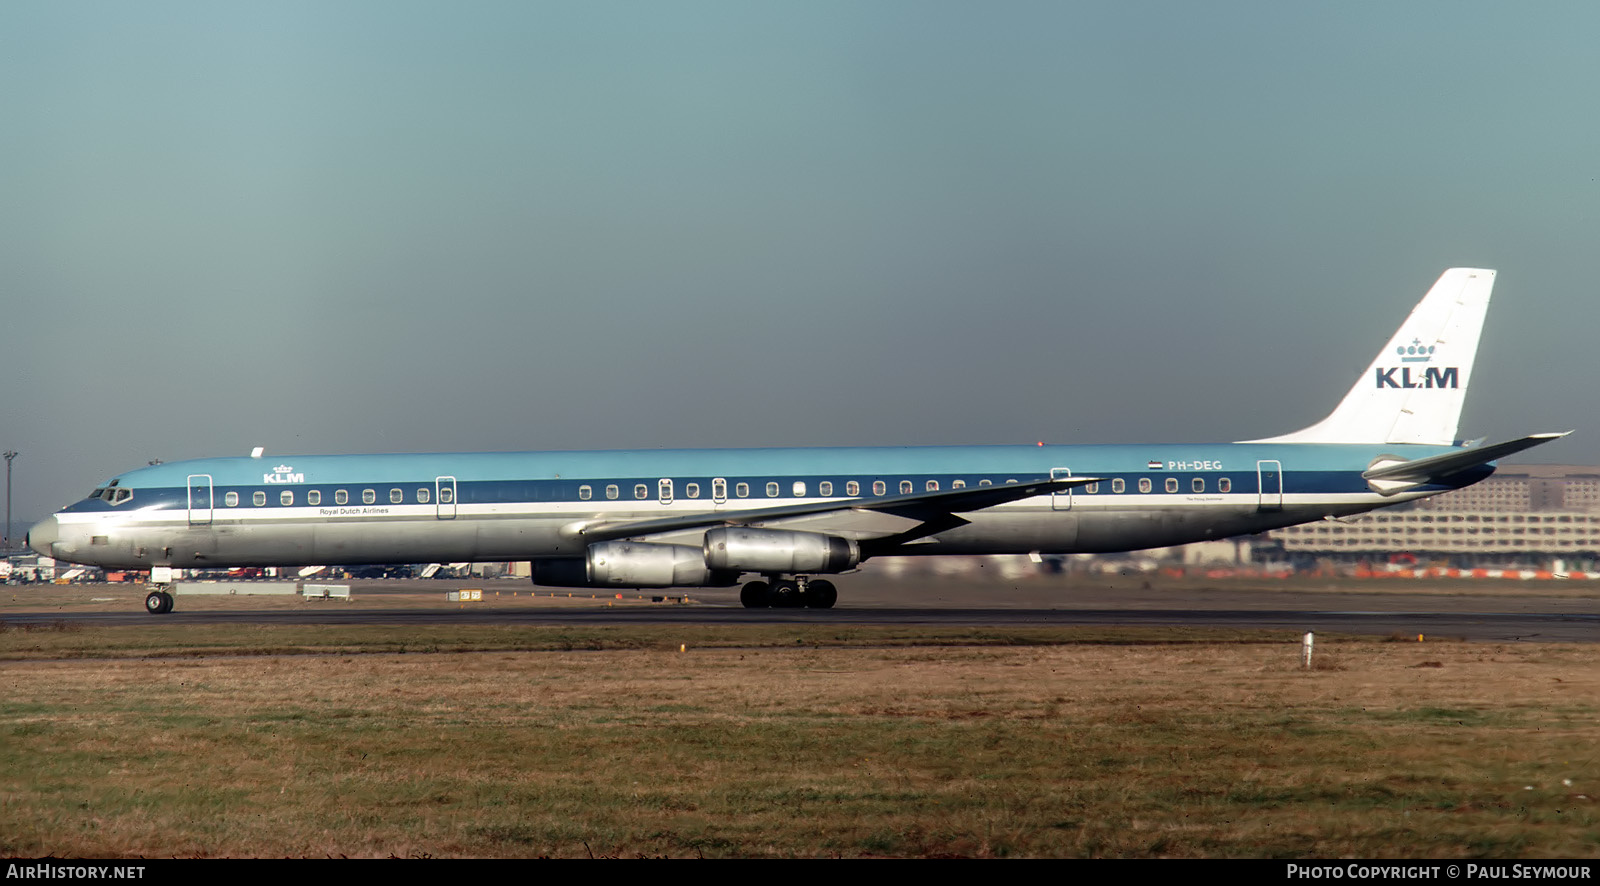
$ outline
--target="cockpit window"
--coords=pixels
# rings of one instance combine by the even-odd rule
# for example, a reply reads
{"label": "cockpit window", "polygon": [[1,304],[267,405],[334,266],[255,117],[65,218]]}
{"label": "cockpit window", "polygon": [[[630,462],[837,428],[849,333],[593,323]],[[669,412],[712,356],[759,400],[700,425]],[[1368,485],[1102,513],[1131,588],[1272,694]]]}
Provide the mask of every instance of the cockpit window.
{"label": "cockpit window", "polygon": [[133,490],[126,488],[121,488],[112,486],[94,489],[88,498],[104,500],[114,505],[123,503],[131,499],[133,495]]}

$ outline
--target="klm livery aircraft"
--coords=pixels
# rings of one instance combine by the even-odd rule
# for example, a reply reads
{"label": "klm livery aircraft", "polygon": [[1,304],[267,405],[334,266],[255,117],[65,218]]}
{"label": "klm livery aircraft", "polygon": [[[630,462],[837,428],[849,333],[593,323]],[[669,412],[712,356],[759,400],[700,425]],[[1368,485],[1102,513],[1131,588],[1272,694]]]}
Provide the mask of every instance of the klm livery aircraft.
{"label": "klm livery aircraft", "polygon": [[[1495,276],[1493,270],[1453,269],[1445,272],[1328,417],[1306,429],[1267,439],[1208,445],[987,446],[415,454],[211,458],[151,466],[122,474],[31,529],[27,541],[35,551],[65,561],[170,575],[170,568],[530,560],[537,585],[593,588],[731,587],[750,574],[740,596],[745,606],[834,606],[837,588],[821,576],[847,572],[876,556],[1116,552],[1230,537],[1324,518],[1351,515],[1464,487],[1491,475],[1494,460],[1565,435],[1546,433],[1488,446],[1458,443],[1457,426]],[[171,611],[172,595],[158,582],[145,601],[152,613]]]}

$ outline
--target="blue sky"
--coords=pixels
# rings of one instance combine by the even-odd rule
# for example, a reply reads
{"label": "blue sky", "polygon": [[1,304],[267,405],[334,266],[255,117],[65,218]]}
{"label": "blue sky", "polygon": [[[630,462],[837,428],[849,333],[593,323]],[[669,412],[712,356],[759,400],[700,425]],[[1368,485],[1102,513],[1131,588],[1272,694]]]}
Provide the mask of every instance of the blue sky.
{"label": "blue sky", "polygon": [[1600,115],[1594,113],[1600,6],[1586,3],[465,2],[83,3],[12,0],[0,15],[0,304],[6,310],[1,445],[17,450],[14,511],[19,524],[79,497],[108,475],[160,458],[267,453],[928,443],[1220,441],[1291,431],[1325,415],[1444,267],[1477,265],[1501,271],[1461,433],[1499,438],[1576,427],[1580,433],[1529,455],[1554,462],[1600,463],[1593,393]]}

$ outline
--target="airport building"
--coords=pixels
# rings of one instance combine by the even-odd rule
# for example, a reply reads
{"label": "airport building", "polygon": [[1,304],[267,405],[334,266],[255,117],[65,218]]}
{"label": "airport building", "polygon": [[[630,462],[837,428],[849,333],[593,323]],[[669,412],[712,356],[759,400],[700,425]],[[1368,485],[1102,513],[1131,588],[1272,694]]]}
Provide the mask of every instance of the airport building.
{"label": "airport building", "polygon": [[1568,568],[1592,567],[1600,555],[1600,467],[1563,465],[1501,466],[1491,478],[1461,490],[1343,520],[1328,520],[1271,531],[1267,537],[1291,557],[1313,556],[1337,559],[1365,559],[1401,552],[1453,560],[1459,565],[1561,564]]}

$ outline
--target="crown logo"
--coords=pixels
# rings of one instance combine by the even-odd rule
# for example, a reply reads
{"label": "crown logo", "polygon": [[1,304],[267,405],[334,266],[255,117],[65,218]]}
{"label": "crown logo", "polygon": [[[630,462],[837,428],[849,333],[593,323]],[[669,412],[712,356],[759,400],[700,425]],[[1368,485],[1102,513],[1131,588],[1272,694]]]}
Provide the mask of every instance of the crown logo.
{"label": "crown logo", "polygon": [[1436,346],[1423,346],[1419,339],[1414,339],[1410,346],[1399,346],[1396,353],[1400,356],[1401,362],[1410,363],[1429,362]]}
{"label": "crown logo", "polygon": [[288,473],[292,471],[291,466],[280,464],[274,468],[274,472],[279,473]]}

